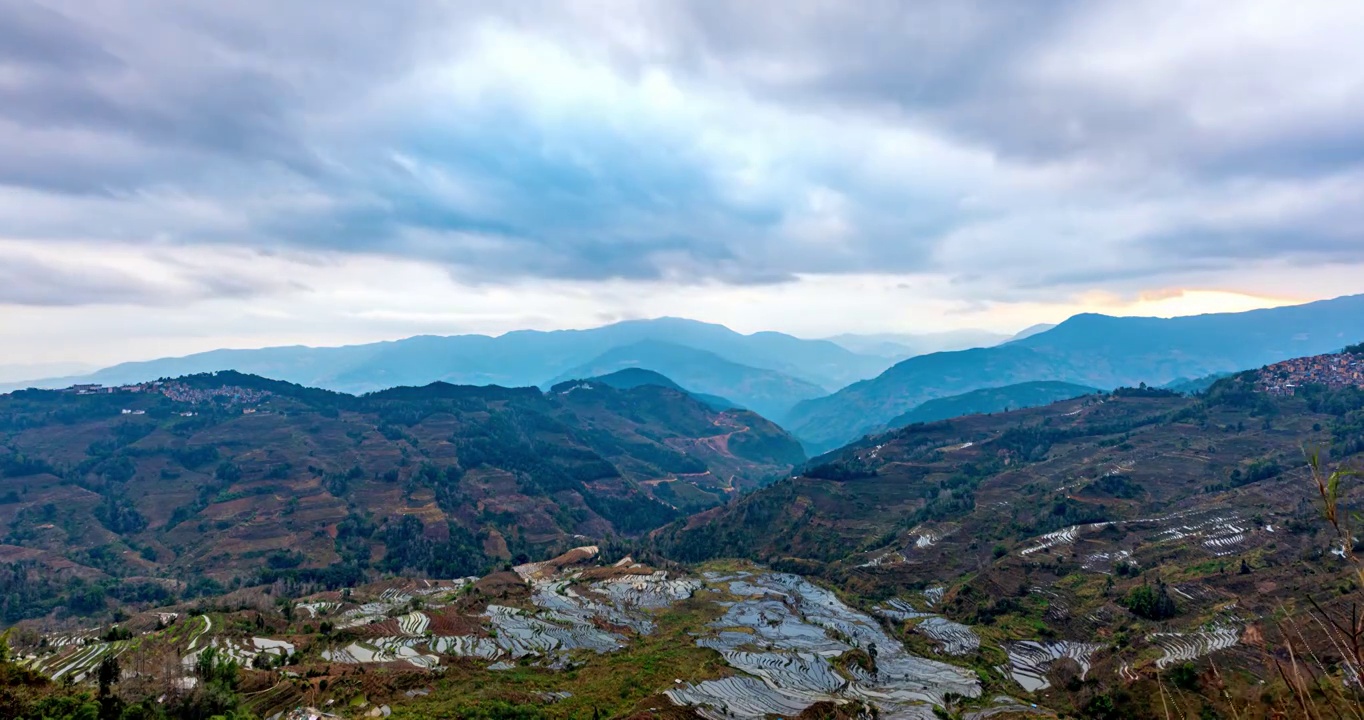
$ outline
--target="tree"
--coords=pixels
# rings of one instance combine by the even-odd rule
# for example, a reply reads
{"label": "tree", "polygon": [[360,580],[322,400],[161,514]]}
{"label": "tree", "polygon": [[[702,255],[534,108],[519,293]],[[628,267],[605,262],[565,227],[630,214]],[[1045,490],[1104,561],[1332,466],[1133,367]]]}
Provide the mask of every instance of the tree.
{"label": "tree", "polygon": [[1154,587],[1148,584],[1131,589],[1122,604],[1137,616],[1152,620],[1161,620],[1176,616],[1178,609],[1170,595],[1164,582],[1160,582]]}
{"label": "tree", "polygon": [[1168,677],[1173,685],[1178,688],[1192,691],[1198,689],[1198,673],[1192,662],[1185,662],[1171,668],[1168,673]]}
{"label": "tree", "polygon": [[121,678],[121,669],[116,657],[112,655],[106,655],[101,661],[97,670],[98,688],[99,720],[119,720],[123,713],[125,703],[114,694],[112,688]]}

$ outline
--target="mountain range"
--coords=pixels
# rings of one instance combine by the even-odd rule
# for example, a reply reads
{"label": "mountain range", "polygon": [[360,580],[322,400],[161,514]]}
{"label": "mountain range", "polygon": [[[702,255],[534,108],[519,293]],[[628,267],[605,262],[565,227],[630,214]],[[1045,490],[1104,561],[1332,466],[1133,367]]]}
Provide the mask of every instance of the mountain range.
{"label": "mountain range", "polygon": [[[1287,639],[1310,650],[1313,674],[1324,678],[1348,661],[1326,621],[1357,613],[1358,561],[1326,508],[1359,506],[1361,487],[1323,473],[1356,467],[1364,450],[1364,349],[1364,343],[1338,354],[1299,358],[1217,380],[1196,397],[1149,385],[1097,392],[1086,386],[1041,381],[987,388],[925,402],[910,413],[913,425],[870,436],[810,462],[792,436],[751,411],[718,408],[654,371],[634,366],[541,389],[428,384],[353,396],[231,372],[197,375],[108,392],[27,390],[0,397],[0,616],[16,652],[0,654],[3,716],[95,718],[99,706],[61,716],[29,707],[75,702],[98,681],[103,705],[117,707],[111,684],[137,702],[150,687],[173,704],[188,672],[203,683],[220,652],[245,706],[261,717],[318,715],[303,702],[370,717],[699,718],[828,717],[1260,717],[1237,709],[1287,706],[1274,664]],[[1319,447],[1325,471],[1308,469],[1302,448]],[[1013,404],[1083,394],[1034,409]]]}
{"label": "mountain range", "polygon": [[1035,381],[1058,381],[1105,389],[1145,382],[1154,385],[1253,368],[1289,358],[1331,352],[1364,338],[1364,294],[1300,305],[1244,312],[1168,318],[1116,317],[1094,314],[1076,315],[1056,327],[997,346],[919,356],[898,363],[875,378],[859,381],[831,395],[799,403],[784,419],[787,426],[815,453],[838,447],[890,422],[894,418],[927,401],[983,388]]}
{"label": "mountain range", "polygon": [[548,386],[564,380],[603,374],[646,360],[656,370],[698,392],[716,394],[776,417],[800,400],[821,396],[857,380],[874,376],[894,362],[889,358],[852,352],[830,341],[801,339],[772,331],[743,335],[722,326],[675,318],[623,322],[589,330],[517,331],[501,335],[420,336],[396,341],[338,347],[281,347],[247,350],[217,350],[183,357],[119,364],[90,374],[0,385],[0,392],[30,387],[58,388],[77,383],[117,385],[228,369],[351,394],[441,381],[459,385]]}
{"label": "mountain range", "polygon": [[916,333],[841,334],[827,339],[851,351],[861,354],[886,357],[900,360],[927,353],[993,346],[1010,340],[1016,337],[1007,334],[971,329],[932,333]]}
{"label": "mountain range", "polygon": [[74,362],[55,362],[46,363],[0,364],[0,383],[21,383],[34,378],[60,376],[71,376],[95,371],[99,368],[86,363]]}
{"label": "mountain range", "polygon": [[284,553],[279,563],[320,567],[340,563],[366,567],[371,549],[400,542],[412,552],[404,563],[437,563],[435,552],[493,560],[552,547],[578,536],[636,535],[782,477],[806,459],[797,440],[752,411],[714,408],[664,380],[619,388],[597,380],[567,382],[552,389],[454,386],[446,383],[390,389],[358,397],[225,371],[107,394],[28,390],[0,397],[0,527],[6,528],[0,555],[28,557],[73,572],[112,577],[192,570],[220,576],[248,571],[268,555]]}
{"label": "mountain range", "polygon": [[824,396],[828,393],[817,385],[774,370],[756,368],[729,361],[714,353],[674,343],[650,340],[614,348],[586,363],[566,371],[552,381],[556,383],[571,379],[601,376],[632,368],[651,370],[691,390],[710,395],[732,398],[768,418],[779,422],[794,405],[803,400]]}
{"label": "mountain range", "polygon": [[[1162,319],[1081,314],[1055,326],[1035,325],[1009,338],[975,331],[934,335],[838,336],[829,340],[807,340],[769,331],[745,335],[717,325],[676,318],[629,321],[588,330],[510,332],[504,335],[421,336],[397,341],[331,348],[281,347],[256,350],[220,350],[184,357],[118,365],[84,376],[51,379],[21,386],[62,387],[79,381],[112,385],[229,369],[342,392],[359,393],[438,382],[548,388],[565,381],[602,376],[632,368],[655,371],[695,394],[717,397],[754,411],[792,431],[812,454],[822,453],[894,423],[926,402],[980,390],[1049,381],[1105,390],[1144,382],[1155,387],[1205,377],[1188,388],[1203,388],[1217,376],[1294,357],[1333,351],[1364,337],[1364,295],[1360,295],[1273,309]],[[893,359],[914,350],[913,342],[979,346]],[[1022,404],[980,405],[972,413]]]}

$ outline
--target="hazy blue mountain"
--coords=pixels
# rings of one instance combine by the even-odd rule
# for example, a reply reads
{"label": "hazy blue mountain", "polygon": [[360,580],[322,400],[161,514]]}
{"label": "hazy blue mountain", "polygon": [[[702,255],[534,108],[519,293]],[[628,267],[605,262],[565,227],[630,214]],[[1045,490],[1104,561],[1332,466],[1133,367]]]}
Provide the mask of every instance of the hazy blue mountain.
{"label": "hazy blue mountain", "polygon": [[974,329],[965,329],[936,333],[910,334],[906,333],[844,334],[827,339],[854,353],[892,358],[898,360],[929,353],[992,346],[1011,339],[1009,335]]}
{"label": "hazy blue mountain", "polygon": [[1036,381],[998,387],[984,388],[957,395],[930,400],[891,420],[885,425],[893,429],[920,422],[930,422],[969,415],[999,412],[1014,409],[1044,406],[1053,403],[1099,392],[1097,388],[1069,383],[1052,381]]}
{"label": "hazy blue mountain", "polygon": [[902,361],[875,378],[856,383],[829,396],[800,403],[786,418],[786,425],[815,453],[844,444],[929,400],[979,389],[1040,380],[1059,381],[1106,389],[1145,382],[1156,387],[1181,378],[1196,378],[1257,367],[1290,358],[1335,351],[1364,337],[1364,294],[1294,306],[1253,311],[1170,318],[1123,318],[1092,314],[1077,315],[1049,330],[995,347],[931,354]]}
{"label": "hazy blue mountain", "polygon": [[560,374],[548,383],[552,385],[563,381],[604,376],[629,368],[643,368],[663,375],[691,391],[727,398],[778,423],[797,402],[824,395],[825,391],[818,386],[776,371],[747,366],[732,362],[716,354],[677,344],[651,340],[614,348],[584,364]]}
{"label": "hazy blue mountain", "polygon": [[71,362],[54,362],[51,363],[0,364],[0,382],[13,383],[30,380],[36,378],[70,375],[92,371],[98,368],[85,363]]}
{"label": "hazy blue mountain", "polygon": [[[741,405],[719,396],[693,392],[683,387],[660,373],[640,367],[629,367],[609,374],[588,378],[589,382],[597,382],[617,389],[626,390],[637,387],[651,385],[673,389],[690,395],[715,410],[743,409]],[[565,383],[559,383],[552,387],[551,391],[556,390]]]}
{"label": "hazy blue mountain", "polygon": [[1040,323],[1025,328],[1009,338],[1009,341],[1015,341],[1024,339],[1050,330],[1056,327],[1056,324],[1046,323]]}
{"label": "hazy blue mountain", "polygon": [[[299,346],[246,350],[217,350],[183,357],[121,364],[86,375],[62,377],[18,386],[61,387],[77,382],[118,384],[228,369],[357,394],[395,386],[418,386],[437,381],[469,385],[531,386],[583,364],[613,348],[650,340],[660,340],[705,351],[737,364],[779,372],[831,391],[880,372],[892,363],[886,358],[856,354],[826,340],[805,340],[769,331],[744,336],[723,326],[682,319],[664,318],[617,323],[595,329],[546,332],[518,331],[495,337],[482,335],[420,336],[397,341],[338,347],[314,348]],[[16,388],[0,386],[0,391]]]}

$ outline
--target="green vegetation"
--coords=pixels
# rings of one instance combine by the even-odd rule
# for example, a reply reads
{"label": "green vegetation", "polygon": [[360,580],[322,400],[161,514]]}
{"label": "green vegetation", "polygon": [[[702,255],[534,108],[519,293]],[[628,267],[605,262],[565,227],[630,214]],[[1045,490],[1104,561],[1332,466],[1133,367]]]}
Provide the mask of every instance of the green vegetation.
{"label": "green vegetation", "polygon": [[[179,402],[156,392],[88,395],[28,390],[0,397],[0,499],[10,513],[3,542],[37,551],[19,564],[0,566],[0,621],[9,622],[50,613],[99,614],[121,604],[174,600],[166,594],[146,595],[144,580],[125,588],[123,578],[159,576],[199,583],[209,574],[226,584],[275,580],[337,589],[387,572],[446,577],[474,574],[519,555],[541,555],[586,532],[639,536],[688,513],[722,504],[727,491],[759,487],[805,460],[798,442],[772,423],[745,411],[722,413],[666,387],[644,384],[624,390],[603,386],[559,394],[528,388],[434,386],[393,389],[356,398],[231,372],[181,378],[176,386],[214,393],[212,401]],[[285,550],[260,553],[257,537],[272,537]],[[223,399],[229,396],[253,397],[253,414]],[[77,567],[52,572],[68,560]],[[323,528],[339,521],[334,536]]]}
{"label": "green vegetation", "polygon": [[388,523],[381,532],[380,536],[387,550],[383,559],[379,564],[380,569],[398,574],[423,574],[433,577],[462,577],[484,573],[489,568],[489,558],[482,552],[480,544],[469,531],[454,523],[448,523],[446,529],[447,539],[440,541],[432,540],[427,536],[423,522],[415,516],[406,515],[396,522]]}
{"label": "green vegetation", "polygon": [[1154,387],[1149,387],[1143,382],[1136,387],[1120,387],[1113,390],[1112,395],[1116,397],[1139,398],[1165,398],[1178,396],[1180,393],[1174,390]]}
{"label": "green vegetation", "polygon": [[1123,600],[1123,605],[1137,616],[1151,620],[1163,620],[1171,618],[1178,614],[1178,609],[1165,584],[1161,582],[1154,587],[1146,583],[1132,589]]}
{"label": "green vegetation", "polygon": [[92,695],[88,690],[54,682],[34,671],[23,668],[10,658],[7,632],[0,635],[0,717],[22,720],[253,720],[254,716],[243,708],[242,698],[237,691],[240,670],[234,662],[223,660],[212,647],[200,654],[195,667],[196,687],[189,692],[160,699],[152,696],[130,699],[118,690],[124,674],[117,658],[111,655],[105,657],[93,671],[97,691]]}

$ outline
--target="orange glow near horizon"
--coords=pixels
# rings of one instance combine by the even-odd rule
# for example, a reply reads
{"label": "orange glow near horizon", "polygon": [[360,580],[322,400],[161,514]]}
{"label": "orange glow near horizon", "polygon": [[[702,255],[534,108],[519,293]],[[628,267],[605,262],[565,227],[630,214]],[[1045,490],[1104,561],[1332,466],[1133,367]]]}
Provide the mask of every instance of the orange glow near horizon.
{"label": "orange glow near horizon", "polygon": [[1280,297],[1256,295],[1232,291],[1176,288],[1172,289],[1142,292],[1135,300],[1101,292],[1090,293],[1079,298],[1079,304],[1099,313],[1120,316],[1148,316],[1164,318],[1214,313],[1233,313],[1259,309],[1293,305],[1311,302],[1311,298]]}

